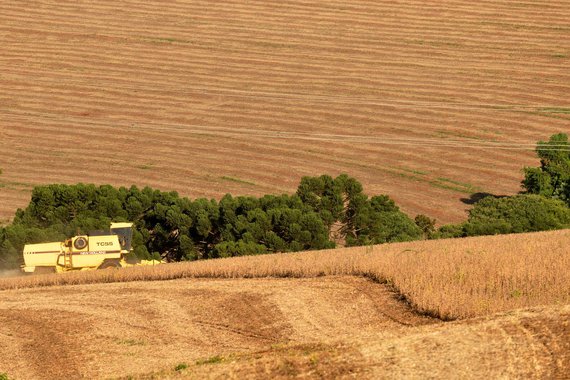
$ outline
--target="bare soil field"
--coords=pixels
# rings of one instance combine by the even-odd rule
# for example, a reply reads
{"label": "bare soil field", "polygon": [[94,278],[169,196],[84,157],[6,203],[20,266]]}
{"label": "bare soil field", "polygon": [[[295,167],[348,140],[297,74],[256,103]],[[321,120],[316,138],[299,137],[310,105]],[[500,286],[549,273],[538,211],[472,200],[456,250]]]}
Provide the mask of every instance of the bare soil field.
{"label": "bare soil field", "polygon": [[386,287],[362,278],[333,276],[313,279],[231,279],[223,280],[189,279],[169,281],[67,286],[0,292],[0,370],[17,379],[68,378],[259,378],[275,377],[342,378],[463,377],[502,377],[549,378],[561,376],[570,370],[570,310],[569,306],[547,307],[517,311],[485,318],[446,323],[419,315],[403,303]]}
{"label": "bare soil field", "polygon": [[[472,193],[512,194],[519,190],[522,166],[538,164],[532,149],[535,142],[557,132],[570,130],[570,8],[567,1],[374,1],[182,1],[88,1],[16,1],[0,2],[0,169],[0,223],[8,222],[17,208],[26,206],[33,185],[83,182],[129,186],[133,184],[175,191],[190,197],[293,192],[303,175],[338,174],[344,171],[362,182],[368,194],[389,193],[409,214],[424,213],[449,223],[463,219]],[[509,144],[499,150],[494,144]]]}

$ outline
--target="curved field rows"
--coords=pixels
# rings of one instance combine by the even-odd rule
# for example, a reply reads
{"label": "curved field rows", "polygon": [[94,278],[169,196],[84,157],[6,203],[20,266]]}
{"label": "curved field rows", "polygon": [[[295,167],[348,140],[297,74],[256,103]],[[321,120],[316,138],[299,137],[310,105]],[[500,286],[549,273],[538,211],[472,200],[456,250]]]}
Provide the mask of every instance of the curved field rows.
{"label": "curved field rows", "polygon": [[8,340],[6,349],[0,345],[0,369],[16,378],[105,378],[141,374],[212,356],[251,352],[287,344],[333,344],[347,338],[369,335],[378,331],[389,335],[405,329],[410,325],[420,325],[436,321],[418,316],[396,301],[388,290],[363,279],[342,277],[316,280],[279,280],[275,279],[226,281],[190,280],[158,282],[45,288],[41,291],[4,292],[0,316],[0,337]]}
{"label": "curved field rows", "polygon": [[[462,220],[470,193],[511,194],[519,190],[522,166],[537,164],[531,146],[553,133],[570,130],[568,94],[570,89],[570,8],[567,1],[513,3],[506,1],[339,1],[187,1],[165,2],[61,1],[6,1],[0,4],[0,169],[0,224],[12,217],[16,208],[26,206],[33,185],[57,182],[92,182],[100,184],[152,186],[191,197],[292,192],[303,175],[347,173],[362,181],[368,194],[386,193],[394,197],[406,212],[430,214],[443,222]],[[492,143],[506,143],[517,149],[495,149]]]}
{"label": "curved field rows", "polygon": [[[570,368],[570,308],[562,306],[512,312],[487,318],[445,323],[415,314],[383,285],[352,277],[323,277],[316,279],[185,280],[69,286],[1,292],[0,321],[0,368],[12,378],[32,379],[41,378],[239,378],[348,378],[470,377],[545,378],[561,378]],[[181,372],[173,370],[182,362],[189,367]]]}

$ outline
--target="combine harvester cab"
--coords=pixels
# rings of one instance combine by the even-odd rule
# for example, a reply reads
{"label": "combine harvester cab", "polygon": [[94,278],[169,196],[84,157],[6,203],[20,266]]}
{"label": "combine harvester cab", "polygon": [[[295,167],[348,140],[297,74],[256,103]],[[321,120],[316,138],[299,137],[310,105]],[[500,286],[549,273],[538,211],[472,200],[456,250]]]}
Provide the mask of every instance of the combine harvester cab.
{"label": "combine harvester cab", "polygon": [[130,265],[126,263],[125,257],[132,249],[132,223],[112,223],[109,231],[99,232],[76,236],[63,242],[58,242],[26,245],[23,252],[24,262],[22,270],[27,273],[38,273],[61,272],[73,270],[86,270],[110,268],[116,268]]}

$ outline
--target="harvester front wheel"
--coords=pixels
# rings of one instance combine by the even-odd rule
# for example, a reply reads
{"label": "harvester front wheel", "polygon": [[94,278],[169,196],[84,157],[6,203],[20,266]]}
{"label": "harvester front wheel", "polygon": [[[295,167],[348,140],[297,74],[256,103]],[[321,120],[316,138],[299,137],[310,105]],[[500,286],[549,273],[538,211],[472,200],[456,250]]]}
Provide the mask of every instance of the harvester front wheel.
{"label": "harvester front wheel", "polygon": [[106,260],[97,268],[100,269],[104,269],[121,268],[121,265],[119,260]]}

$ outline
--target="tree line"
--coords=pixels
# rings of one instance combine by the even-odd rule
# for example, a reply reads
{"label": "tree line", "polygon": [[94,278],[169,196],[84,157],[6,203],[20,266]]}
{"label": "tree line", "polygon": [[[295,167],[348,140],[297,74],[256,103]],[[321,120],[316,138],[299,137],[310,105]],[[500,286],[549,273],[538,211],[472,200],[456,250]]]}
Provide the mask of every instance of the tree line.
{"label": "tree line", "polygon": [[197,199],[192,201],[173,192],[164,192],[150,188],[99,186],[88,184],[39,186],[33,189],[30,205],[24,210],[18,210],[11,225],[0,228],[0,259],[4,267],[19,266],[23,244],[50,241],[61,241],[74,234],[109,228],[110,221],[132,221],[136,226],[133,237],[134,255],[141,259],[162,258],[170,261],[191,260],[279,252],[332,248],[340,241],[348,245],[371,244],[419,239],[422,233],[419,227],[386,196],[376,196],[369,198],[363,193],[361,183],[344,174],[334,178],[324,175],[319,177],[303,177],[295,195],[266,195],[260,198],[245,196],[234,197],[228,194],[220,200]]}
{"label": "tree line", "polygon": [[537,153],[541,160],[540,168],[524,168],[523,193],[509,197],[486,197],[475,204],[464,223],[447,225],[435,228],[436,221],[424,215],[418,215],[412,220],[386,195],[367,196],[357,180],[344,174],[334,178],[328,175],[302,178],[295,195],[267,195],[259,197],[225,195],[222,199],[189,199],[172,192],[165,192],[150,188],[99,186],[89,184],[37,186],[33,189],[30,204],[24,209],[19,209],[10,225],[0,228],[0,266],[11,268],[20,265],[23,246],[28,243],[59,241],[76,234],[108,228],[111,221],[129,221],[135,223],[133,255],[141,259],[160,258],[170,261],[192,260],[258,254],[332,248],[339,244],[351,246],[418,240],[559,229],[570,226],[570,148],[567,135],[559,134],[537,144]]}

